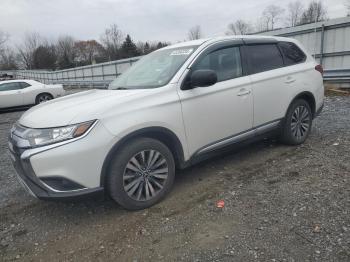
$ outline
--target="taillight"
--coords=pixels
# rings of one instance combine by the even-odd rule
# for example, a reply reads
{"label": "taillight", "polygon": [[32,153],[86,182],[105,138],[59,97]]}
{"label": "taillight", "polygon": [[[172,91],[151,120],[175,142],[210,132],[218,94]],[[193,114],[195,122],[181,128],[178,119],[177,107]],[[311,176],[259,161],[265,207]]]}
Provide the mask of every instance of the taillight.
{"label": "taillight", "polygon": [[316,67],[315,65],[315,70],[321,73],[322,77],[324,73],[324,70],[322,66],[323,65],[317,65]]}

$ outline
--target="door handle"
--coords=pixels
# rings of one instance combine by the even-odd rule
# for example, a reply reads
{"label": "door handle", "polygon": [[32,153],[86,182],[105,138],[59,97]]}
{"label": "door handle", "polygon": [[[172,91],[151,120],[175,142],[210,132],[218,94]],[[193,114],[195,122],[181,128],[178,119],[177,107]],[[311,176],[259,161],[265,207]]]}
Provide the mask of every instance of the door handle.
{"label": "door handle", "polygon": [[252,92],[250,90],[242,89],[241,89],[237,95],[238,96],[243,96],[248,95]]}
{"label": "door handle", "polygon": [[292,83],[296,81],[296,79],[292,77],[287,77],[285,83],[290,84],[288,83]]}

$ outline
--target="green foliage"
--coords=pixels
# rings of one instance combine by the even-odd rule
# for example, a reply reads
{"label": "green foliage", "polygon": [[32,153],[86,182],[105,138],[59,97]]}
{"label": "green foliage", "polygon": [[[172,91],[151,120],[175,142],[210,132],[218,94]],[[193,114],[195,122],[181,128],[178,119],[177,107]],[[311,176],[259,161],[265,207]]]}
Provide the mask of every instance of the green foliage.
{"label": "green foliage", "polygon": [[140,53],[136,46],[136,45],[131,38],[129,34],[128,34],[125,39],[121,46],[119,53],[121,58],[126,58],[138,56],[140,55]]}

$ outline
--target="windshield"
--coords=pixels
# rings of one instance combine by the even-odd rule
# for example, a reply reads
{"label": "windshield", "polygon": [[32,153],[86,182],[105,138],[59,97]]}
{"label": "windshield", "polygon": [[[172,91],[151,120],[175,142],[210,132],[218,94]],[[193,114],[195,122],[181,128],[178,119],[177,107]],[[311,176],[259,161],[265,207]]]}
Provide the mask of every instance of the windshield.
{"label": "windshield", "polygon": [[141,59],[116,79],[109,85],[109,89],[143,89],[160,87],[168,83],[187,59],[194,51],[199,46],[186,46],[188,47],[183,47],[159,50],[147,55]]}

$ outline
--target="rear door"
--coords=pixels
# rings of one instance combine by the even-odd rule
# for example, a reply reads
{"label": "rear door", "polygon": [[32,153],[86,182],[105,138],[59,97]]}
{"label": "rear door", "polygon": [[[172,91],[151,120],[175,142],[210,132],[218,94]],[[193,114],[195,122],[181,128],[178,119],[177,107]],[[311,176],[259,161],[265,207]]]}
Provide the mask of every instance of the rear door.
{"label": "rear door", "polygon": [[191,156],[195,152],[202,153],[207,150],[211,150],[228,140],[233,136],[239,134],[252,128],[253,112],[250,78],[244,75],[241,62],[240,46],[230,45],[224,46],[220,45],[204,52],[194,63],[187,76],[188,79],[192,71],[203,69],[208,69],[213,70],[217,73],[218,79],[217,83],[208,87],[199,87],[188,90],[179,90],[179,95],[182,107],[184,123]]}
{"label": "rear door", "polygon": [[247,44],[244,48],[244,56],[248,63],[249,72],[252,84],[252,88],[254,104],[254,127],[258,127],[283,118],[285,113],[286,107],[289,103],[289,94],[286,85],[293,82],[293,79],[289,79],[288,69],[284,68],[284,64],[282,55],[277,45],[277,42],[273,43],[261,43]]}
{"label": "rear door", "polygon": [[9,107],[22,106],[23,104],[23,100],[22,89],[21,85],[17,82],[12,82],[8,83],[4,83],[0,84],[0,108],[5,108]]}

